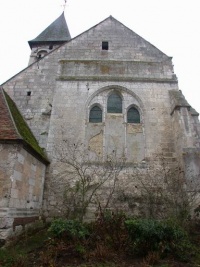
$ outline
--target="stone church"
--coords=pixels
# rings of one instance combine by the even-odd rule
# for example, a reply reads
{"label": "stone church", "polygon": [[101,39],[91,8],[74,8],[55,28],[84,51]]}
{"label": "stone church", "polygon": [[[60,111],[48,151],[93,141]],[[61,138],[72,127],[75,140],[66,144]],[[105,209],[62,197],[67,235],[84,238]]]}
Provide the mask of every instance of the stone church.
{"label": "stone church", "polygon": [[49,185],[56,184],[63,159],[73,154],[65,146],[75,147],[78,152],[85,150],[91,166],[95,161],[104,162],[112,153],[118,159],[126,158],[124,173],[133,166],[145,164],[162,155],[169,162],[179,161],[185,168],[199,177],[200,169],[200,125],[197,112],[191,107],[178,87],[178,81],[173,69],[172,59],[153,45],[111,16],[72,39],[63,13],[39,35],[34,39],[28,42],[31,50],[28,67],[21,71],[1,85],[0,92],[0,239],[3,239],[18,228],[39,218],[42,209],[47,216],[60,205],[59,198]]}

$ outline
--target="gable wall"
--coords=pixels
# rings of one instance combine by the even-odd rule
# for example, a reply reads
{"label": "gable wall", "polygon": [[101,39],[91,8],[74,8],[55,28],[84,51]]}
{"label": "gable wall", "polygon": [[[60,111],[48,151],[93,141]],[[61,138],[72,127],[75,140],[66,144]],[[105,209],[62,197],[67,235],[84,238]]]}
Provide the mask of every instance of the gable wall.
{"label": "gable wall", "polygon": [[[142,136],[137,143],[143,144],[140,160],[145,157],[162,151],[160,144],[165,144],[164,147],[168,152],[169,143],[173,144],[173,134],[171,130],[170,102],[168,90],[174,89],[178,89],[177,81],[174,74],[171,59],[159,50],[139,36],[111,17],[82,34],[65,45],[61,47],[62,53],[62,57],[59,65],[51,119],[47,151],[51,154],[53,150],[52,143],[59,143],[64,133],[64,138],[72,138],[76,140],[80,139],[81,141],[92,138],[90,133],[94,127],[88,124],[88,118],[91,105],[96,103],[100,104],[103,109],[104,124],[95,126],[94,135],[103,131],[107,137],[110,130],[109,136],[113,136],[112,129],[106,123],[107,94],[112,90],[118,89],[124,99],[123,104],[123,115],[121,119],[118,116],[117,120],[121,120],[121,132],[118,133],[122,147],[127,148],[131,138],[125,135],[129,131],[126,124],[126,115],[127,109],[131,104],[135,104],[141,110],[142,124]],[[108,41],[109,45],[109,50],[102,50],[102,41]],[[106,139],[105,135],[102,140],[102,146],[107,147]]]}
{"label": "gable wall", "polygon": [[[65,55],[65,59],[71,58],[78,59],[98,59],[121,60],[150,61],[161,61],[169,59],[167,56],[155,47],[138,35],[126,27],[122,24],[111,17],[87,31],[83,33],[77,37],[73,39],[66,45],[61,48],[66,51]],[[107,54],[105,50],[101,49],[102,41],[109,41],[109,49]]]}
{"label": "gable wall", "polygon": [[[162,154],[172,162],[176,157],[170,112],[171,105],[168,91],[172,89],[179,90],[173,71],[172,60],[147,42],[113,19],[109,19],[77,37],[61,48],[63,52],[59,66],[55,92],[53,101],[47,148],[48,155],[52,161],[46,177],[46,187],[44,205],[46,211],[56,211],[63,200],[55,194],[55,182],[58,187],[59,174],[62,169],[62,164],[57,161],[57,154],[61,154],[67,159],[67,140],[71,145],[84,144],[91,160],[98,158],[105,158],[115,150],[120,159],[124,154],[131,164],[149,160],[155,160],[158,155]],[[115,90],[121,94],[123,109],[122,114],[107,114],[107,101],[109,93]],[[128,109],[131,105],[135,105],[141,113],[141,123],[137,125],[129,125],[126,118]],[[103,123],[89,123],[89,116],[90,108],[96,103],[102,108],[103,114]],[[105,51],[101,49],[102,41],[109,41],[109,50]]]}

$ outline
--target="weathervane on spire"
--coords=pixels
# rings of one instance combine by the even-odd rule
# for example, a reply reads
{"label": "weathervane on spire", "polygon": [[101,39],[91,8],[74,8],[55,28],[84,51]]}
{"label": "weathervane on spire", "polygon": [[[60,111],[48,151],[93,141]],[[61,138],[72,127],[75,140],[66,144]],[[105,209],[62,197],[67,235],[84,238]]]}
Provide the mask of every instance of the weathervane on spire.
{"label": "weathervane on spire", "polygon": [[64,0],[64,4],[62,5],[63,9],[63,11],[65,11],[66,3],[67,5],[67,0]]}

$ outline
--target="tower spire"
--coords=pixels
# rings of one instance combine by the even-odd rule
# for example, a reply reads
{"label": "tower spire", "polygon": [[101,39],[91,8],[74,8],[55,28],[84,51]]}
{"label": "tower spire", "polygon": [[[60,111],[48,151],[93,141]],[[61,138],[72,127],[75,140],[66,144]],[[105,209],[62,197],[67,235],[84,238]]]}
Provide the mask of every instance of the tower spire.
{"label": "tower spire", "polygon": [[[51,51],[60,45],[69,41],[71,38],[69,30],[64,16],[64,10],[61,15],[53,22],[42,32],[34,39],[28,42],[31,49],[31,54],[29,64],[30,64],[44,56]],[[65,0],[66,4],[67,0]]]}

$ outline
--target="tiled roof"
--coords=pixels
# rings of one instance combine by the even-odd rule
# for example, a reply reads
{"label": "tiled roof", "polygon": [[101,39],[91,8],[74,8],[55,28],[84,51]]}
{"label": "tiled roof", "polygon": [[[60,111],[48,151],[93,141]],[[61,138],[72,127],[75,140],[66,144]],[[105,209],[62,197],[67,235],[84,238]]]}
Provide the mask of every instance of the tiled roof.
{"label": "tiled roof", "polygon": [[1,87],[0,89],[0,142],[12,142],[21,143],[30,151],[41,160],[46,163],[48,163],[48,160],[43,150],[39,145],[33,134],[24,120],[21,114],[13,101]]}
{"label": "tiled roof", "polygon": [[65,42],[70,40],[71,38],[69,30],[64,16],[64,11],[62,14],[41,33],[34,39],[28,42],[30,46],[35,43],[44,42]]}
{"label": "tiled roof", "polygon": [[22,139],[18,133],[11,116],[6,100],[5,95],[2,89],[0,89],[0,140],[11,140]]}

